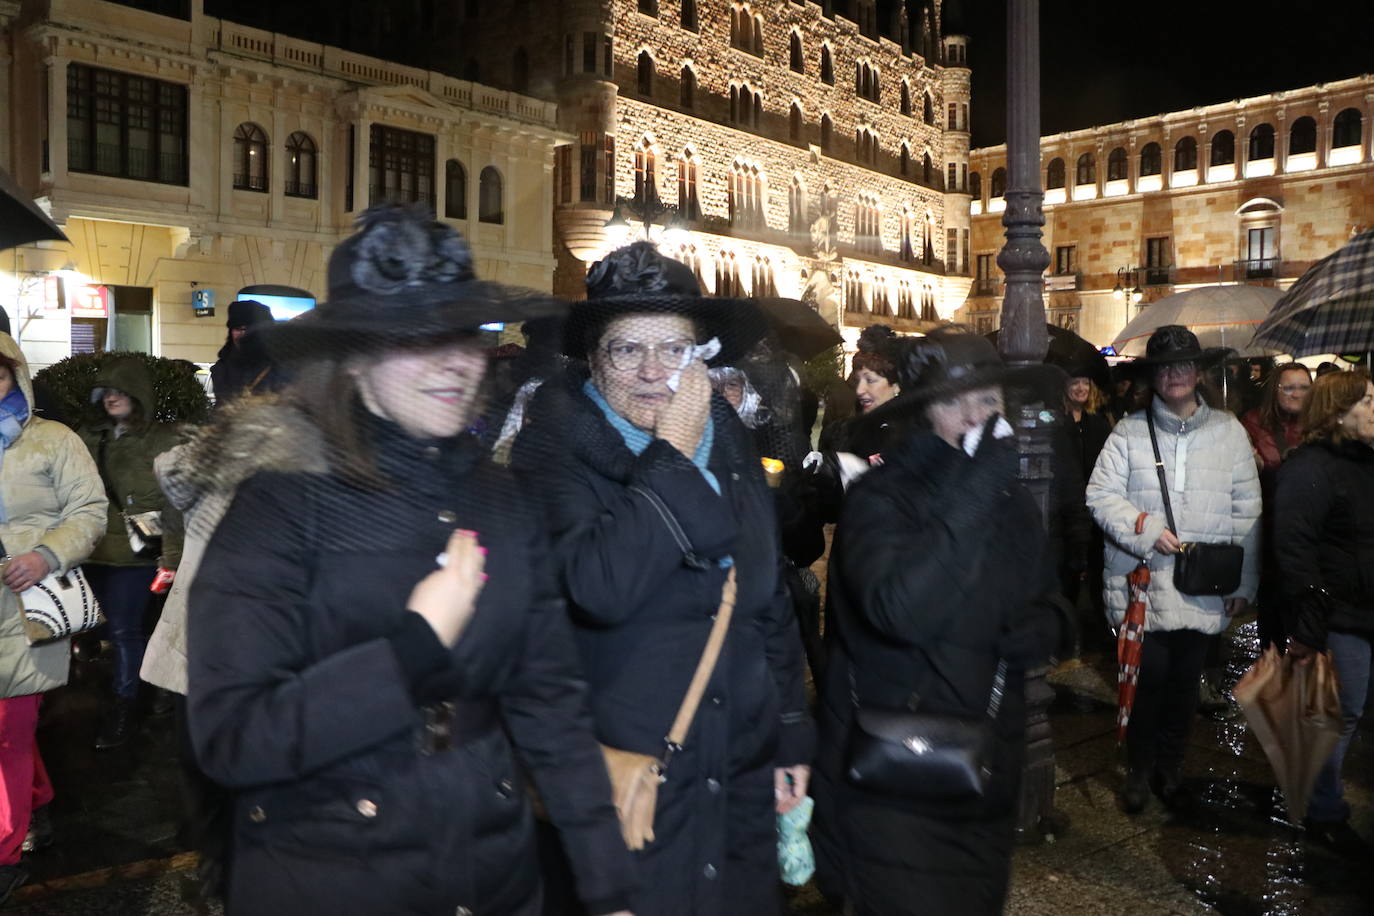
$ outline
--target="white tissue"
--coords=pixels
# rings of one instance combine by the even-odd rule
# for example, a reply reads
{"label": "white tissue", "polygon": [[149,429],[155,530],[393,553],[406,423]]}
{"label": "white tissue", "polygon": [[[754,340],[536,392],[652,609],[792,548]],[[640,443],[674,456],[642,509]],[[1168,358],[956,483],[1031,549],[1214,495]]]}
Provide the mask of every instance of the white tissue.
{"label": "white tissue", "polygon": [[[690,358],[686,364],[690,366],[695,361],[707,361],[718,355],[721,351],[721,344],[718,338],[713,337],[705,343],[694,347]],[[678,370],[670,375],[666,382],[670,390],[676,393],[680,384],[682,370]]]}
{"label": "white tissue", "polygon": [[[963,441],[963,448],[969,456],[973,456],[977,449],[983,433],[983,425],[965,434]],[[1005,418],[999,416],[993,428],[994,439],[1001,439],[1013,435],[1014,431]]]}

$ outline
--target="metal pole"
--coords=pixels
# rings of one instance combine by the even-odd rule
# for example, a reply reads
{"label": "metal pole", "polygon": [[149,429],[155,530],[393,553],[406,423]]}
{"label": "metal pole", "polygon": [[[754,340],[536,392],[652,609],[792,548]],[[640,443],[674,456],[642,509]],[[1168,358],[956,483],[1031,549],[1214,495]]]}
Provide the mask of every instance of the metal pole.
{"label": "metal pole", "polygon": [[[1006,278],[999,348],[1004,360],[1015,369],[1042,364],[1049,346],[1043,295],[1043,274],[1051,260],[1041,240],[1044,221],[1040,165],[1040,71],[1039,0],[1007,0],[1007,126],[1008,184],[1003,222],[1007,241],[996,259]],[[1047,711],[1054,695],[1046,682],[1047,667],[1027,673],[1026,689],[1028,745],[1017,822],[1017,836],[1023,842],[1036,842],[1063,829],[1063,819],[1054,813],[1054,752]],[[1010,393],[1021,460],[1020,475],[1047,519],[1050,508],[1050,487],[1053,477],[1053,423],[1059,396],[1049,403],[1045,392],[1032,383]]]}

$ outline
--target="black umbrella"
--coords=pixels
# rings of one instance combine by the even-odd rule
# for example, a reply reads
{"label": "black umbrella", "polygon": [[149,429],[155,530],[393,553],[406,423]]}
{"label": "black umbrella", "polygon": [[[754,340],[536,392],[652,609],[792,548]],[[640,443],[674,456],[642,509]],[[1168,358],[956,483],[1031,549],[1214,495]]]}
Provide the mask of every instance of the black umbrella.
{"label": "black umbrella", "polygon": [[842,343],[843,339],[837,330],[827,322],[812,306],[800,300],[782,297],[765,297],[754,300],[778,336],[783,348],[805,360]]}
{"label": "black umbrella", "polygon": [[[1105,392],[1111,391],[1110,371],[1107,360],[1095,346],[1072,331],[1047,323],[1049,342],[1045,363],[1063,369],[1069,377],[1088,377]],[[1000,330],[984,335],[995,344],[998,340]]]}
{"label": "black umbrella", "polygon": [[0,251],[41,240],[69,241],[47,215],[20,189],[6,171],[0,169]]}

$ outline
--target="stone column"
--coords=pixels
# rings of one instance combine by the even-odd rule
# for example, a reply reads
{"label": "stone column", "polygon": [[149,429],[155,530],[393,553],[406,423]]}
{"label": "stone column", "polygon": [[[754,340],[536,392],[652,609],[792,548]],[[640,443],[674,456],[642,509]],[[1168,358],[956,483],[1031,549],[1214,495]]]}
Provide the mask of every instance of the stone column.
{"label": "stone column", "polygon": [[1244,180],[1246,166],[1248,162],[1248,135],[1246,131],[1247,120],[1244,114],[1237,116],[1235,131],[1235,152],[1236,174],[1237,179]]}
{"label": "stone column", "polygon": [[370,193],[369,189],[370,169],[369,161],[370,149],[370,129],[374,119],[364,110],[356,119],[353,179],[353,213],[360,213],[370,207]]}
{"label": "stone column", "polygon": [[1290,145],[1290,135],[1286,109],[1280,108],[1276,114],[1276,174],[1282,174],[1287,172],[1287,161]]}
{"label": "stone column", "polygon": [[[1042,363],[1048,348],[1042,274],[1049,265],[1049,255],[1041,240],[1044,221],[1040,166],[1040,83],[1039,0],[1007,0],[1008,185],[1003,220],[1007,241],[997,258],[1006,278],[998,349],[1011,367],[1027,370]],[[1048,723],[1048,707],[1053,695],[1045,680],[1047,668],[1028,673],[1026,688],[1028,745],[1017,824],[1018,838],[1033,842],[1058,830],[1054,810],[1054,751]],[[1021,477],[1045,514],[1053,472],[1050,415],[1043,385],[1012,386],[1013,416],[1021,459]]]}
{"label": "stone column", "polygon": [[1332,146],[1332,123],[1333,117],[1330,110],[1330,104],[1328,100],[1324,99],[1319,102],[1316,120],[1317,124],[1317,160],[1316,167],[1320,169],[1328,166],[1330,153]]}
{"label": "stone column", "polygon": [[1160,141],[1161,149],[1162,186],[1164,190],[1172,188],[1172,175],[1174,168],[1174,145],[1171,139],[1171,132],[1167,124],[1163,129]]}

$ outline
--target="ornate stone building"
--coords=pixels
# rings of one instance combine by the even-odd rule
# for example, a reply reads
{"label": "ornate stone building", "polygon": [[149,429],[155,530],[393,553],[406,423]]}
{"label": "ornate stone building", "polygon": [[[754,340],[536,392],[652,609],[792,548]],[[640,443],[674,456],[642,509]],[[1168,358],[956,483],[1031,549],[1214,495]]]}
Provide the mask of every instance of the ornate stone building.
{"label": "ornate stone building", "polygon": [[[387,199],[428,204],[469,238],[482,276],[549,290],[555,267],[552,217],[554,150],[573,139],[558,130],[555,103],[206,16],[200,0],[0,0],[0,164],[64,227],[73,244],[42,243],[0,254],[0,296],[29,359],[41,367],[78,350],[113,346],[210,363],[224,340],[224,307],[246,286],[275,286],[279,294],[310,300],[325,295],[324,269],[329,253],[370,203]],[[197,316],[206,290],[213,292],[218,314]]]}
{"label": "ornate stone building", "polygon": [[[1046,225],[1044,242],[1051,255],[1046,306],[1052,322],[1073,328],[1097,345],[1109,344],[1121,328],[1152,300],[1199,285],[1236,282],[1288,287],[1313,263],[1341,246],[1354,232],[1374,226],[1374,76],[1361,77],[1049,136],[1041,140]],[[959,317],[986,331],[997,326],[1001,305],[1001,280],[995,257],[1002,244],[1006,149],[1001,146],[971,152],[974,283]]]}
{"label": "ornate stone building", "polygon": [[[576,139],[558,150],[554,192],[559,291],[578,296],[587,264],[625,240],[648,232],[664,251],[694,266],[708,293],[805,296],[852,341],[864,325],[880,321],[911,331],[950,314],[964,301],[969,282],[968,150],[969,78],[967,42],[946,19],[943,2],[798,2],[790,0],[515,0],[500,7],[467,3],[450,61],[465,73],[558,101],[561,127]],[[614,211],[631,223],[627,227],[605,226]],[[646,208],[655,219],[649,228],[642,219]]]}

